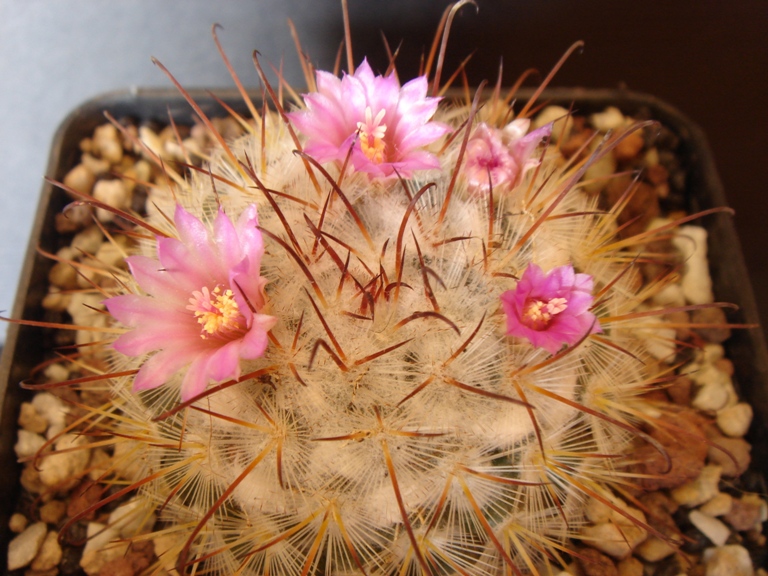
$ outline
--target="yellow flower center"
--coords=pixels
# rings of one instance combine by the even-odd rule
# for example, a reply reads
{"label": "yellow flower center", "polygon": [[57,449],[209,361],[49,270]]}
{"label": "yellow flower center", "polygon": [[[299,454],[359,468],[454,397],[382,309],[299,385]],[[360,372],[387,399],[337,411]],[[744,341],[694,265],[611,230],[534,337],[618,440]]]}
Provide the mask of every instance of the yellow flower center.
{"label": "yellow flower center", "polygon": [[387,126],[381,123],[386,112],[384,109],[380,110],[374,119],[371,108],[367,107],[365,113],[365,122],[358,122],[357,125],[361,149],[368,159],[377,164],[383,163],[386,144],[383,140],[386,132]]}
{"label": "yellow flower center", "polygon": [[202,325],[201,338],[205,339],[213,335],[221,335],[232,330],[237,330],[240,326],[239,322],[241,315],[232,290],[228,289],[222,292],[221,287],[217,285],[211,293],[207,287],[203,287],[201,291],[194,291],[192,296],[189,300],[189,304],[186,308],[194,313],[198,323]]}
{"label": "yellow flower center", "polygon": [[550,324],[552,317],[564,311],[567,307],[567,300],[564,298],[554,298],[548,301],[532,300],[527,302],[524,308],[522,320],[527,326],[536,330],[546,329]]}

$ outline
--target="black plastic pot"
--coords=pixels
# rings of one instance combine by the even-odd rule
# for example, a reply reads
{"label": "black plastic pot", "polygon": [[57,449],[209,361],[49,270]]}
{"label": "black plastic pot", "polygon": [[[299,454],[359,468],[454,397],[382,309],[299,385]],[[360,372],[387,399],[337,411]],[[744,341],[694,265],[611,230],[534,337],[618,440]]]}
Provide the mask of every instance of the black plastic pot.
{"label": "black plastic pot", "polygon": [[[673,108],[651,96],[618,90],[555,89],[547,91],[542,99],[569,106],[573,103],[575,112],[582,114],[600,111],[611,104],[632,116],[651,117],[671,130],[681,139],[680,156],[687,169],[686,208],[690,213],[727,204],[708,144],[701,130]],[[13,536],[8,529],[8,521],[15,508],[19,489],[19,469],[13,448],[16,440],[19,405],[30,394],[20,388],[19,382],[25,379],[53,345],[51,333],[41,328],[12,324],[9,328],[0,366],[0,495],[0,568],[5,573],[7,544]],[[130,117],[140,122],[167,123],[169,111],[179,124],[192,122],[192,109],[178,93],[168,90],[140,90],[111,94],[89,101],[72,112],[61,125],[54,137],[46,175],[53,180],[60,180],[78,161],[80,140],[91,135],[95,127],[105,122],[104,110],[116,118]],[[768,472],[768,354],[762,331],[758,329],[736,330],[725,344],[728,356],[735,364],[735,381],[743,398],[753,405],[755,416],[748,438],[753,445],[753,468],[765,478]],[[38,253],[38,248],[54,253],[59,246],[54,224],[55,215],[70,201],[64,192],[46,183],[43,188],[11,317],[32,320],[43,319],[42,300],[47,291],[47,274],[53,263]],[[716,300],[737,303],[740,310],[729,312],[730,322],[757,324],[758,315],[737,236],[729,215],[719,214],[704,218],[701,223],[709,230],[709,257]],[[193,97],[208,115],[225,114],[223,109],[207,91],[191,91]],[[234,91],[216,91],[217,96],[237,110],[245,112],[243,103]]]}

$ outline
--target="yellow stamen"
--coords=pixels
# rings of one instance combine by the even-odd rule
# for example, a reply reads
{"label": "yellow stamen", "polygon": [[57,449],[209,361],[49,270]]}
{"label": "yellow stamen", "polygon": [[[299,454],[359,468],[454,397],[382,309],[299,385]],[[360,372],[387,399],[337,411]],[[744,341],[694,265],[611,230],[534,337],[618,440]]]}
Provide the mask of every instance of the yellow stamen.
{"label": "yellow stamen", "polygon": [[534,300],[527,303],[523,311],[523,316],[526,321],[525,324],[537,330],[545,329],[551,321],[552,317],[564,311],[567,307],[567,300],[564,298],[554,298],[548,301]]}
{"label": "yellow stamen", "polygon": [[201,338],[206,339],[209,335],[221,334],[239,327],[240,312],[232,290],[227,288],[223,293],[218,285],[211,293],[207,287],[203,287],[201,291],[195,291],[189,301],[188,310],[193,311],[198,323],[202,325]]}
{"label": "yellow stamen", "polygon": [[381,123],[387,111],[383,109],[378,112],[375,118],[373,118],[371,108],[367,107],[365,113],[365,122],[357,122],[361,149],[368,159],[377,164],[383,163],[386,144],[383,140],[386,132],[387,126]]}

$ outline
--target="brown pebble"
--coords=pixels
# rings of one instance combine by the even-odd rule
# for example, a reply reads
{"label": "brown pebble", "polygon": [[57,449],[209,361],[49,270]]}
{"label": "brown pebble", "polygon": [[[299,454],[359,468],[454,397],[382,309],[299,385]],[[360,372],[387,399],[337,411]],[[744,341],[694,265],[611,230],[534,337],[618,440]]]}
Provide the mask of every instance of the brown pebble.
{"label": "brown pebble", "polygon": [[726,514],[722,518],[732,526],[736,531],[746,531],[754,528],[760,519],[761,503],[757,498],[752,500],[745,498],[733,500],[731,510]]}
{"label": "brown pebble", "polygon": [[98,576],[134,576],[135,572],[129,560],[123,556],[109,561],[102,566],[98,573]]}
{"label": "brown pebble", "polygon": [[618,576],[642,576],[644,568],[642,562],[638,559],[632,556],[630,556],[617,563]]}
{"label": "brown pebble", "polygon": [[731,329],[727,326],[727,320],[724,311],[719,308],[710,307],[694,310],[691,314],[691,321],[695,324],[713,324],[713,327],[698,327],[693,328],[694,332],[706,341],[713,343],[721,343],[730,337],[731,333]]}
{"label": "brown pebble", "polygon": [[664,492],[652,492],[642,496],[640,500],[647,510],[651,518],[668,518],[678,510],[679,504]]}
{"label": "brown pebble", "polygon": [[619,233],[620,237],[627,238],[645,231],[649,223],[660,214],[660,209],[656,193],[652,186],[643,182],[634,182],[629,175],[609,179],[603,192],[602,201],[607,208],[614,206],[630,187],[634,188],[631,198],[618,217],[618,223],[625,226]]}
{"label": "brown pebble", "polygon": [[708,451],[708,461],[713,464],[719,464],[722,468],[722,476],[729,477],[739,476],[746,471],[751,460],[751,446],[747,441],[742,438],[730,438],[716,434],[710,439],[715,446],[711,446]]}
{"label": "brown pebble", "polygon": [[24,576],[58,576],[60,572],[58,567],[54,567],[47,570],[40,570],[28,569],[24,572]]}
{"label": "brown pebble", "polygon": [[753,528],[745,532],[745,540],[753,544],[758,547],[764,547],[768,542],[768,537],[759,529]]}
{"label": "brown pebble", "polygon": [[593,548],[580,548],[577,554],[578,562],[582,569],[585,576],[619,576],[618,570],[612,559],[608,556]]}
{"label": "brown pebble", "polygon": [[686,406],[690,405],[692,394],[692,380],[686,376],[678,376],[666,390],[668,395],[673,402],[680,405]]}
{"label": "brown pebble", "polygon": [[592,138],[594,131],[590,129],[586,129],[578,131],[574,130],[570,135],[560,146],[560,150],[565,158],[569,158],[579,151],[590,138]]}
{"label": "brown pebble", "polygon": [[152,564],[156,557],[154,553],[154,544],[150,541],[137,541],[132,543],[129,552],[126,556],[135,572],[138,573],[142,572]]}
{"label": "brown pebble", "polygon": [[41,521],[55,525],[63,518],[66,513],[67,507],[66,503],[60,500],[52,500],[42,505],[39,511]]}
{"label": "brown pebble", "polygon": [[15,513],[10,517],[8,526],[12,533],[21,533],[25,530],[29,523],[27,517],[20,513]]}
{"label": "brown pebble", "polygon": [[660,534],[667,537],[663,539],[653,534],[635,550],[635,554],[647,561],[654,561],[659,560],[675,552],[683,542],[680,532],[672,515],[676,512],[679,507],[678,503],[665,493],[660,491],[646,493],[639,499],[646,514],[648,524]]}
{"label": "brown pebble", "polygon": [[63,234],[71,233],[79,231],[92,222],[91,216],[93,212],[93,208],[89,205],[81,204],[73,204],[68,206],[65,210],[56,214],[55,219],[55,227],[57,232]]}
{"label": "brown pebble", "polygon": [[727,374],[727,375],[732,377],[734,374],[734,368],[733,363],[730,359],[726,358],[720,358],[713,363],[716,369]]}
{"label": "brown pebble", "polygon": [[619,161],[628,161],[636,157],[641,151],[645,144],[643,136],[641,132],[637,130],[625,136],[615,147],[613,153],[615,158]]}
{"label": "brown pebble", "polygon": [[642,395],[643,400],[651,402],[655,402],[664,403],[668,402],[668,398],[664,389],[652,389]]}
{"label": "brown pebble", "polygon": [[648,282],[652,282],[670,274],[679,262],[679,256],[670,240],[654,240],[645,245],[645,253],[656,255],[648,261],[640,264],[640,268],[644,279]]}
{"label": "brown pebble", "polygon": [[666,182],[662,184],[656,185],[655,184],[654,189],[657,195],[661,199],[665,199],[669,197],[670,193],[670,186]]}
{"label": "brown pebble", "polygon": [[64,262],[58,262],[51,267],[48,276],[49,283],[63,289],[74,289],[78,287],[77,278],[77,273],[75,269],[71,264]]}
{"label": "brown pebble", "polygon": [[651,444],[644,444],[632,453],[638,462],[632,469],[644,476],[637,479],[636,483],[642,488],[648,491],[677,487],[697,477],[702,470],[707,453],[707,448],[703,427],[705,421],[693,411],[683,411],[674,416],[666,415],[661,418],[661,422],[665,422],[672,427],[668,430],[657,427],[650,435],[664,447],[664,454]]}
{"label": "brown pebble", "polygon": [[71,295],[62,292],[57,288],[53,286],[49,286],[49,292],[43,299],[42,304],[43,308],[50,311],[61,312],[65,311],[71,302]]}
{"label": "brown pebble", "polygon": [[675,311],[670,313],[666,316],[670,323],[675,324],[676,338],[681,341],[688,341],[691,337],[692,333],[691,328],[687,326],[691,320],[688,312],[684,311]]}
{"label": "brown pebble", "polygon": [[668,170],[661,164],[651,165],[646,167],[645,176],[648,181],[655,186],[658,186],[663,184],[667,184],[669,176]]}
{"label": "brown pebble", "polygon": [[[99,485],[89,480],[85,480],[72,490],[70,500],[67,506],[67,517],[73,518],[84,512],[90,507],[101,499],[103,491]],[[93,520],[95,516],[95,509],[79,519]]]}
{"label": "brown pebble", "polygon": [[86,388],[88,387],[82,389],[81,394],[81,402],[87,406],[98,407],[108,402],[111,398],[111,394],[109,390],[101,387]]}

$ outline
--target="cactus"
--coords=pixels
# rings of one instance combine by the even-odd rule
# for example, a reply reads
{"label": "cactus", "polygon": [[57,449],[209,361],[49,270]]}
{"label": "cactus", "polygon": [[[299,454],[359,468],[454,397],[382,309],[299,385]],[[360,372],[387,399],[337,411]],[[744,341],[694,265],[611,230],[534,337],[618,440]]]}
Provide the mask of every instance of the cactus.
{"label": "cactus", "polygon": [[650,126],[640,122],[565,159],[550,139],[570,118],[530,129],[531,103],[516,114],[497,90],[486,101],[430,98],[424,76],[401,86],[394,76],[376,76],[365,62],[341,79],[323,72],[308,80],[314,89],[288,111],[270,87],[272,106],[243,124],[244,135],[227,142],[204,117],[214,143],[203,166],[182,177],[162,162],[169,186],[152,190],[137,249],[106,301],[119,335],[109,347],[112,402],[92,413],[91,424],[114,436],[115,463],[106,476],[127,479],[129,486],[113,491],[103,504],[135,491],[144,503],[140,534],[152,529],[166,540],[180,571],[219,574],[455,574],[488,575],[536,573],[545,565],[562,563],[569,539],[578,536],[588,500],[601,501],[649,531],[653,529],[612,503],[609,489],[622,490],[629,477],[630,449],[644,434],[645,405],[639,397],[671,369],[648,350],[663,312],[641,306],[671,278],[645,283],[636,264],[641,246],[669,228],[621,239],[617,218],[633,188],[611,209],[603,211],[584,189],[584,173],[633,132]]}

